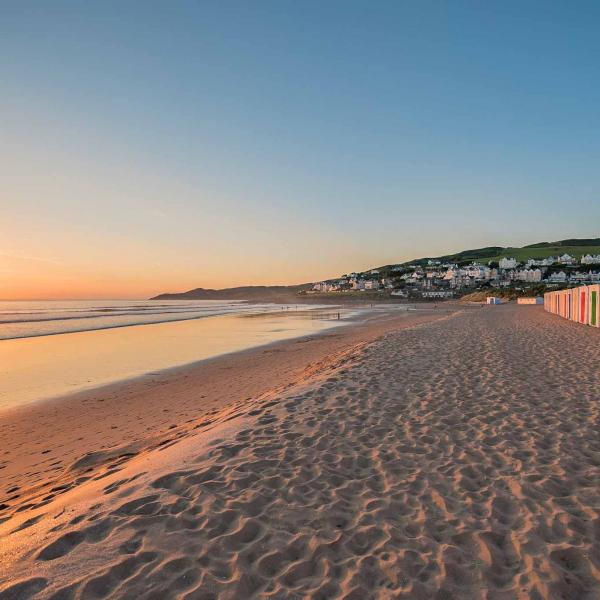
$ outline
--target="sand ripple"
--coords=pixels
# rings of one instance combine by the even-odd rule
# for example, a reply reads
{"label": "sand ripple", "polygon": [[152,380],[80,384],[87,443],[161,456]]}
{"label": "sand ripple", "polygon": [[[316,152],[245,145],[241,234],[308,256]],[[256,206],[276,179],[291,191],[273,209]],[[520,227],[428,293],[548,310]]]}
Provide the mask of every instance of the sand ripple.
{"label": "sand ripple", "polygon": [[600,598],[600,342],[598,332],[552,318],[535,307],[502,306],[478,310],[392,334],[363,349],[316,384],[259,405],[245,416],[244,427],[220,439],[182,468],[153,477],[147,483],[107,492],[112,501],[61,527],[30,555],[22,558],[32,574],[0,593],[0,598],[176,598],[189,600],[266,599],[419,599]]}

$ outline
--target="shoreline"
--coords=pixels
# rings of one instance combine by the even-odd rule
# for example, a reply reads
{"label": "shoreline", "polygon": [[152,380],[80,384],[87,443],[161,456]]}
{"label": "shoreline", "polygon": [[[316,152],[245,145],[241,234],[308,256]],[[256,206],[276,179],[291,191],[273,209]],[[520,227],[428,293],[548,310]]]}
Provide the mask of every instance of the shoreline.
{"label": "shoreline", "polygon": [[[0,455],[0,522],[29,514],[29,510],[18,512],[22,507],[39,503],[53,487],[64,486],[65,491],[73,489],[85,465],[85,482],[117,456],[126,455],[136,456],[149,449],[160,447],[165,441],[190,435],[211,424],[217,414],[222,420],[227,418],[227,413],[259,401],[263,398],[306,383],[344,357],[391,331],[443,318],[458,309],[444,307],[437,310],[379,314],[316,333],[263,345],[149,373],[101,386],[16,407],[5,408],[0,413],[0,447],[5,449]],[[18,488],[15,494],[6,492]]]}
{"label": "shoreline", "polygon": [[[331,325],[310,333],[303,333],[289,337],[261,343],[245,348],[225,351],[179,364],[151,369],[138,374],[129,375],[113,380],[84,386],[73,390],[22,402],[14,405],[0,405],[0,419],[6,412],[35,407],[43,403],[62,401],[77,395],[116,388],[136,382],[142,383],[147,378],[154,379],[158,376],[174,374],[181,370],[192,369],[202,364],[228,356],[240,355],[274,345],[283,344],[304,338],[313,338],[339,330],[361,326],[371,323],[373,319],[378,320],[417,314],[429,314],[429,311],[448,311],[453,312],[467,308],[456,304],[450,304],[437,307],[408,307],[402,311],[392,308],[385,314],[385,307],[380,306],[373,309],[373,314],[353,314],[341,319],[314,319],[326,323],[330,321]],[[126,325],[119,325],[83,331],[72,331],[14,338],[0,339],[0,343],[27,340],[33,338],[50,338],[60,335],[70,336],[128,328],[135,330],[145,326],[184,323],[191,321],[225,317],[255,320],[283,315],[287,318],[306,317],[323,311],[334,314],[333,307],[322,307],[318,309],[230,315],[226,314],[212,315],[174,321]],[[361,308],[367,312],[368,307],[353,307],[356,312]],[[347,307],[339,306],[340,310],[352,310]]]}
{"label": "shoreline", "polygon": [[223,314],[210,317],[139,325],[108,327],[102,329],[6,340],[0,340],[0,362],[4,367],[4,385],[0,392],[0,411],[87,390],[175,367],[187,365],[218,356],[263,345],[272,341],[291,339],[307,334],[342,326],[350,322],[354,312],[345,311],[349,318],[332,320],[330,313],[317,312],[277,311],[261,314],[261,319],[247,319],[245,314]]}
{"label": "shoreline", "polygon": [[[252,313],[241,312],[237,313],[229,311],[176,318],[144,322],[118,323],[87,328],[59,331],[53,331],[20,335],[9,337],[1,337],[0,341],[7,341],[49,337],[51,336],[77,334],[132,327],[140,327],[193,321],[211,318],[230,316],[273,316],[285,312],[293,312],[288,309],[273,309],[262,312]],[[81,317],[59,317],[44,319],[36,319],[28,322],[22,321],[0,321],[0,325],[11,325],[27,323],[33,323],[66,322],[76,320],[96,319],[110,316],[98,314]],[[308,312],[315,313],[321,310],[331,310],[333,305],[322,304],[305,310]],[[231,301],[240,305],[260,305],[260,303],[237,301]],[[341,303],[338,307],[348,310]],[[270,303],[280,307],[281,303]],[[307,303],[307,307],[311,305]]]}

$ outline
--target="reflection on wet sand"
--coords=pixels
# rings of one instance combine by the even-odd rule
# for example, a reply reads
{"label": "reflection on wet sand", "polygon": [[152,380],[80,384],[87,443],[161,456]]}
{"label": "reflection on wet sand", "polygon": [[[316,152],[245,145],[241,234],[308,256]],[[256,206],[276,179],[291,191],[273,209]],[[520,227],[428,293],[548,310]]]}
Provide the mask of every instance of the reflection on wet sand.
{"label": "reflection on wet sand", "polygon": [[91,331],[50,336],[0,341],[0,374],[2,378],[0,393],[0,409],[59,395],[131,377],[273,342],[317,332],[342,324],[337,310],[284,310],[275,314],[263,314],[257,319],[233,314],[205,319]]}

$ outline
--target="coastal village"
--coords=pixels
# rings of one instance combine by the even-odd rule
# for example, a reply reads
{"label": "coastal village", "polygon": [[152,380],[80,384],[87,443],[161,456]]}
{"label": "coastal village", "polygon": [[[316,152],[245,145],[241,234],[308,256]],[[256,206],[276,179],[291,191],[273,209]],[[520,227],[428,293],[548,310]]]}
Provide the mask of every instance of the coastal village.
{"label": "coastal village", "polygon": [[336,279],[317,282],[306,294],[374,292],[396,298],[434,300],[455,298],[479,290],[511,291],[515,293],[536,293],[573,286],[600,283],[600,254],[585,254],[577,258],[568,253],[542,258],[529,258],[521,262],[510,256],[503,256],[498,261],[474,262],[463,264],[433,259],[383,267],[360,273],[345,274]]}

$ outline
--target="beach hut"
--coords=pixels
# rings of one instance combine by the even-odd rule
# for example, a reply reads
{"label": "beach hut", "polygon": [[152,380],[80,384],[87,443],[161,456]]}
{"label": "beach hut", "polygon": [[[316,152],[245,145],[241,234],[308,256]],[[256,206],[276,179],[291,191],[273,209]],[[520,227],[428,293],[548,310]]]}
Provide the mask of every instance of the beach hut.
{"label": "beach hut", "polygon": [[578,294],[577,289],[571,289],[563,292],[566,298],[567,308],[565,318],[575,321],[577,317],[578,313],[578,306],[579,306],[577,302],[578,298]]}
{"label": "beach hut", "polygon": [[583,324],[587,324],[588,316],[588,293],[586,287],[579,287],[574,289],[578,290],[577,291],[577,299],[578,315],[577,322]]}
{"label": "beach hut", "polygon": [[578,318],[580,306],[578,302],[579,295],[577,287],[572,289],[566,291],[567,295],[568,294],[570,306],[569,319],[576,322],[578,321]]}
{"label": "beach hut", "polygon": [[488,305],[498,305],[502,303],[501,299],[497,297],[495,297],[489,296],[491,297],[487,297],[486,301]]}
{"label": "beach hut", "polygon": [[596,284],[594,285],[588,286],[589,300],[589,308],[588,312],[589,316],[588,324],[595,327],[600,327],[600,285]]}
{"label": "beach hut", "polygon": [[596,327],[600,327],[600,285],[596,284],[588,286],[582,286],[575,288],[553,292],[549,292],[544,295],[544,306],[545,310],[551,313],[556,314],[571,321]]}
{"label": "beach hut", "polygon": [[544,298],[540,297],[523,297],[517,299],[517,303],[520,305],[539,305],[544,304]]}

